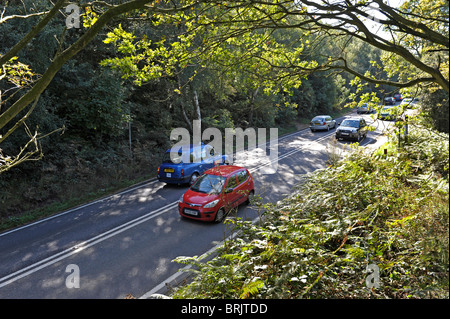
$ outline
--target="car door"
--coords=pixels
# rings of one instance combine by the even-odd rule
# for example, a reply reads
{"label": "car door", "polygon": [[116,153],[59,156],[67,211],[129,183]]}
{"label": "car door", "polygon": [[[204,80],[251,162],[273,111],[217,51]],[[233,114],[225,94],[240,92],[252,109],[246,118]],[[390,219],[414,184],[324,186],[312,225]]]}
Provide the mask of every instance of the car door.
{"label": "car door", "polygon": [[366,123],[364,119],[361,119],[360,122],[360,136],[365,136],[367,131]]}
{"label": "car door", "polygon": [[331,128],[335,128],[336,124],[335,120],[332,119],[332,117],[327,117],[326,120],[328,124],[329,122],[329,127]]}
{"label": "car door", "polygon": [[228,178],[227,181],[226,185],[224,189],[224,203],[226,207],[227,210],[231,209],[236,206],[237,206],[238,200],[239,202],[240,195],[237,191],[237,185],[238,187],[237,178],[237,174],[235,173]]}
{"label": "car door", "polygon": [[246,170],[242,170],[237,173],[237,177],[238,185],[236,189],[237,192],[240,196],[238,200],[238,205],[246,201],[249,193],[250,191],[248,183],[249,181],[249,175],[247,171]]}

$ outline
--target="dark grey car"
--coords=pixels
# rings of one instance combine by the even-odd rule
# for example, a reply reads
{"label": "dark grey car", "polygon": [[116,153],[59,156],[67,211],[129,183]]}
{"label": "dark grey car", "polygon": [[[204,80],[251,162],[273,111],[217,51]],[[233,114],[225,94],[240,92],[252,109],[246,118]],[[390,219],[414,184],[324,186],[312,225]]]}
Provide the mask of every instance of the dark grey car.
{"label": "dark grey car", "polygon": [[345,139],[359,141],[367,136],[367,130],[368,132],[366,121],[362,118],[356,117],[354,118],[349,118],[344,120],[339,126],[336,131],[336,139]]}

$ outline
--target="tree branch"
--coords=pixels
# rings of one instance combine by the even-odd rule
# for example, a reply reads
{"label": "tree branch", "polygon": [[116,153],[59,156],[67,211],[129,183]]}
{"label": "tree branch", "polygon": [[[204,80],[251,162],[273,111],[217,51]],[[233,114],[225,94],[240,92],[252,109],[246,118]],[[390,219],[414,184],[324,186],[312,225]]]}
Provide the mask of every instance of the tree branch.
{"label": "tree branch", "polygon": [[34,13],[26,15],[14,15],[3,17],[3,12],[2,15],[0,18],[0,24],[4,23],[9,20],[14,19],[26,19],[31,17],[40,16],[49,13],[49,11],[43,11],[45,12]]}
{"label": "tree branch", "polygon": [[[408,82],[402,83],[387,81],[377,82],[380,83],[394,85],[401,87],[418,83],[431,81],[441,86],[445,91],[449,93],[449,82],[438,69],[421,60],[420,56],[416,56],[407,48],[398,43],[393,36],[391,42],[372,32],[367,28],[366,24],[361,18],[371,18],[364,10],[370,8],[370,2],[358,3],[354,4],[350,1],[327,1],[297,0],[295,4],[291,1],[277,2],[254,0],[250,1],[228,1],[228,7],[244,9],[251,9],[258,5],[270,6],[273,10],[260,10],[265,17],[246,21],[240,21],[231,20],[219,22],[231,24],[236,23],[244,29],[247,22],[247,30],[251,30],[267,28],[300,28],[307,31],[328,30],[336,30],[361,40],[384,51],[391,52],[402,58],[431,77],[422,77]],[[448,48],[449,44],[448,35],[441,34],[431,29],[423,23],[419,23],[400,14],[400,11],[385,4],[380,0],[372,0],[379,5],[380,11],[388,18],[381,21],[392,31],[405,33],[429,41],[435,45]],[[292,15],[294,23],[290,21],[281,24],[276,17],[283,12],[283,16]],[[302,5],[307,8],[301,10]],[[371,80],[372,83],[378,83]]]}
{"label": "tree branch", "polygon": [[12,58],[17,55],[18,52],[38,34],[49,22],[56,14],[61,7],[62,7],[66,0],[59,0],[54,6],[37,25],[36,25],[12,48],[4,55],[0,56],[0,66],[6,63]]}
{"label": "tree branch", "polygon": [[[177,8],[159,8],[155,6],[152,0],[133,0],[111,7],[98,17],[98,19],[78,40],[65,50],[55,57],[45,72],[32,88],[3,113],[0,116],[0,130],[23,110],[29,104],[46,89],[56,74],[65,63],[79,52],[94,39],[107,23],[117,16],[130,11],[145,8],[155,12],[163,12],[167,13],[171,12],[184,11],[196,5],[197,2],[189,3],[185,6],[181,6]],[[59,8],[63,4],[65,0],[59,0],[51,11],[54,15]],[[52,15],[49,18],[50,12],[45,19],[50,19]],[[4,56],[0,58],[9,61]],[[43,24],[41,20],[39,25]]]}

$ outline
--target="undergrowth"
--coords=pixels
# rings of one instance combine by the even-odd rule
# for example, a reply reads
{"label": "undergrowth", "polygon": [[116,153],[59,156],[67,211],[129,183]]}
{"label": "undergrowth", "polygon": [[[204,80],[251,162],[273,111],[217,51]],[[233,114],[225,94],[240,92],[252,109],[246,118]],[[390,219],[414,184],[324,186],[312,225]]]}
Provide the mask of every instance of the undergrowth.
{"label": "undergrowth", "polygon": [[[180,288],[174,293],[173,298],[448,298],[449,215],[448,204],[449,187],[448,180],[449,155],[448,136],[415,128],[410,133],[408,145],[400,149],[393,155],[385,155],[381,152],[368,153],[362,148],[356,149],[344,160],[329,168],[317,171],[306,177],[304,182],[294,190],[292,195],[277,204],[267,208],[262,222],[257,224],[240,220],[229,220],[241,233],[238,237],[225,243],[215,258],[208,262],[200,262],[197,257],[180,257],[175,260],[180,263],[194,265],[191,270],[197,274],[190,284]],[[380,286],[368,288],[366,284],[367,266],[373,264],[379,268]]]}

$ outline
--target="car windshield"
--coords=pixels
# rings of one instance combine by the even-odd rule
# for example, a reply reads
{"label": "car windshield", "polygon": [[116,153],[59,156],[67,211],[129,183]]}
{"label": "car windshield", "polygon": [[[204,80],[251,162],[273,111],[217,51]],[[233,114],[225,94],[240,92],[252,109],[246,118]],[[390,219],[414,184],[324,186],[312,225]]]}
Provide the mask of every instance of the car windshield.
{"label": "car windshield", "polygon": [[319,122],[320,120],[320,122],[324,121],[324,118],[322,117],[315,117],[311,120],[314,122]]}
{"label": "car windshield", "polygon": [[359,120],[344,120],[341,124],[341,126],[352,127],[358,128],[359,126]]}
{"label": "car windshield", "polygon": [[215,175],[204,174],[197,179],[195,183],[191,186],[191,190],[202,193],[213,194],[220,194],[225,183],[226,177]]}
{"label": "car windshield", "polygon": [[198,149],[190,150],[184,152],[184,154],[182,149],[181,149],[177,152],[172,151],[164,153],[162,161],[164,163],[171,163],[175,164],[184,163],[198,163],[202,161],[202,154],[204,158],[208,155],[206,155],[206,149]]}
{"label": "car windshield", "polygon": [[177,164],[182,162],[181,153],[182,152],[166,152],[164,154],[162,162],[165,163],[170,163]]}

